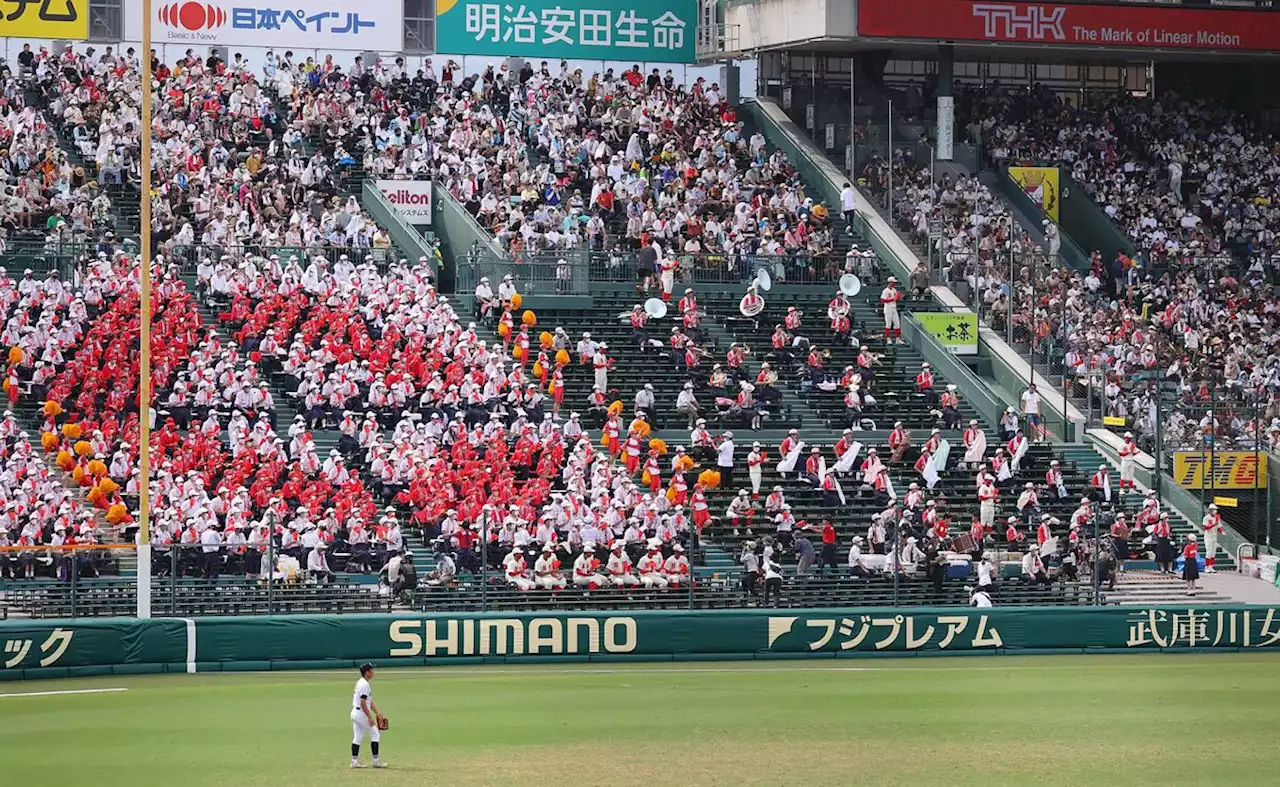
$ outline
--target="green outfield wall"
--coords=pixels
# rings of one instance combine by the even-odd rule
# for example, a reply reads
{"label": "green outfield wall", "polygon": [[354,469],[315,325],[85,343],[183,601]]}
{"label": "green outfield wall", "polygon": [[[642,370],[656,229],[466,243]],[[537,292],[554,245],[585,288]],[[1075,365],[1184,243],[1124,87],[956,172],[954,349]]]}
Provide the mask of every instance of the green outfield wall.
{"label": "green outfield wall", "polygon": [[1280,649],[1280,607],[1233,606],[1229,607],[1048,607],[975,610],[960,608],[679,611],[639,611],[598,614],[347,615],[133,620],[125,618],[49,621],[7,621],[0,624],[0,679],[66,677],[117,674],[335,668],[372,660],[383,666],[572,661],[644,661],[855,657],[879,655],[1001,654]]}

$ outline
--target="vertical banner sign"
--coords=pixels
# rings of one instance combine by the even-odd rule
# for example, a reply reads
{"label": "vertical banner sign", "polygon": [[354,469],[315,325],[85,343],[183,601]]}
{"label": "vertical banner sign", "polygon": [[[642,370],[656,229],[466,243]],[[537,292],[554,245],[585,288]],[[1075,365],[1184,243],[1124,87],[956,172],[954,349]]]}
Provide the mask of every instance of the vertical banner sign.
{"label": "vertical banner sign", "polygon": [[954,151],[954,96],[938,96],[937,101],[937,159],[941,161],[949,161],[953,159]]}
{"label": "vertical banner sign", "polygon": [[[344,3],[337,0],[152,0],[152,33],[155,44],[174,44],[303,48],[336,51],[366,51],[399,52],[404,48],[403,2]],[[142,0],[124,0],[124,36],[126,40],[141,40]]]}
{"label": "vertical banner sign", "polygon": [[554,3],[471,0],[436,0],[437,28],[437,51],[444,54],[509,56],[542,59],[603,59],[640,62],[693,63],[696,59],[697,0],[558,0]]}
{"label": "vertical banner sign", "polygon": [[977,315],[970,313],[924,313],[918,312],[913,315],[924,330],[938,339],[941,344],[954,354],[961,355],[972,355],[978,353],[978,334]]}
{"label": "vertical banner sign", "polygon": [[784,110],[791,110],[793,103],[793,88],[789,87],[785,87],[782,91],[782,106]]}
{"label": "vertical banner sign", "polygon": [[432,223],[432,181],[385,180],[381,179],[376,181],[376,186],[392,205],[397,215],[407,223],[415,225],[428,225]]}
{"label": "vertical banner sign", "polygon": [[815,130],[815,105],[812,103],[807,103],[805,110],[805,124],[806,130],[813,131]]}
{"label": "vertical banner sign", "polygon": [[1021,187],[1031,201],[1037,205],[1054,224],[1060,223],[1059,214],[1059,170],[1055,167],[1010,167],[1008,171],[1013,180]]}
{"label": "vertical banner sign", "polygon": [[86,40],[89,34],[89,0],[6,0],[0,7],[0,37],[51,39]]}
{"label": "vertical banner sign", "polygon": [[825,126],[825,146],[826,150],[833,150],[835,145],[835,123],[827,123]]}

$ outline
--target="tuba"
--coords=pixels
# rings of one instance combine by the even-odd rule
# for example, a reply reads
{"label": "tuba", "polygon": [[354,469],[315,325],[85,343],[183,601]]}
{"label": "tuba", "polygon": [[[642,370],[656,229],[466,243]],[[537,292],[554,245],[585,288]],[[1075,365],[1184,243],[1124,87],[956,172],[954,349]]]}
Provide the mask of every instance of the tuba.
{"label": "tuba", "polygon": [[763,311],[765,307],[765,300],[757,294],[755,282],[749,288],[747,294],[743,296],[740,302],[739,309],[742,316],[749,318],[754,318],[759,316]]}

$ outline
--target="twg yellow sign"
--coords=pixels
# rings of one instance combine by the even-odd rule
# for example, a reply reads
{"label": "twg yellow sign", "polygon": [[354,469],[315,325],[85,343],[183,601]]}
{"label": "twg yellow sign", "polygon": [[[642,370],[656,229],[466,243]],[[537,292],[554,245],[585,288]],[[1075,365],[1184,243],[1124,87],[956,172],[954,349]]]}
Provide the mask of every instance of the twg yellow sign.
{"label": "twg yellow sign", "polygon": [[[1189,489],[1243,489],[1266,488],[1268,484],[1268,455],[1264,453],[1233,451],[1211,452],[1177,452],[1174,456],[1174,476],[1178,486]],[[1210,475],[1209,467],[1212,456],[1213,469]]]}

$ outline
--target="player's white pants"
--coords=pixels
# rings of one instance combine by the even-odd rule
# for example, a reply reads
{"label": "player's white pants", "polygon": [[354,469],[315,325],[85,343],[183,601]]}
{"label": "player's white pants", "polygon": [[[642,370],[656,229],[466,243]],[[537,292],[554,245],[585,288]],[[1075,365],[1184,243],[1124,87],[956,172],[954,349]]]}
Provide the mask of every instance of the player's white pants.
{"label": "player's white pants", "polygon": [[1205,545],[1204,556],[1206,563],[1206,567],[1212,567],[1216,562],[1216,554],[1218,547],[1219,536],[1215,528],[1204,532],[1204,543]]}
{"label": "player's white pants", "polygon": [[352,743],[357,745],[362,744],[366,737],[373,742],[380,742],[380,732],[376,726],[370,724],[364,712],[358,709],[353,709],[350,715],[353,731],[353,738]]}
{"label": "player's white pants", "polygon": [[573,580],[574,586],[586,587],[592,585],[599,587],[603,587],[607,582],[606,578],[600,574],[592,574],[583,576],[575,574]]}
{"label": "player's white pants", "polygon": [[684,583],[685,579],[684,575],[676,574],[666,575],[666,579],[669,586],[673,587],[678,587]]}
{"label": "player's white pants", "polygon": [[885,304],[883,307],[884,320],[886,329],[900,329],[900,322],[897,305],[895,304]]}
{"label": "player's white pants", "polygon": [[762,481],[762,471],[759,465],[749,468],[749,477],[751,484],[753,494],[758,495]]}
{"label": "player's white pants", "polygon": [[508,583],[519,590],[526,591],[533,589],[535,587],[535,583],[529,578],[521,576],[508,576]]}
{"label": "player's white pants", "polygon": [[980,504],[980,520],[984,527],[989,528],[993,527],[994,523],[995,509],[995,505],[993,501],[982,501]]}
{"label": "player's white pants", "polygon": [[544,576],[536,579],[538,587],[550,590],[566,588],[566,582],[562,577]]}
{"label": "player's white pants", "polygon": [[1122,481],[1133,483],[1135,480],[1136,461],[1129,458],[1123,458],[1120,464],[1120,477]]}
{"label": "player's white pants", "polygon": [[607,369],[599,369],[594,371],[594,385],[598,386],[602,392],[608,393]]}
{"label": "player's white pants", "polygon": [[615,587],[632,586],[636,586],[640,585],[639,579],[633,574],[627,574],[613,575],[609,578]]}
{"label": "player's white pants", "polygon": [[664,575],[657,573],[646,573],[640,575],[640,580],[645,588],[650,588],[663,589],[667,587],[668,581]]}

